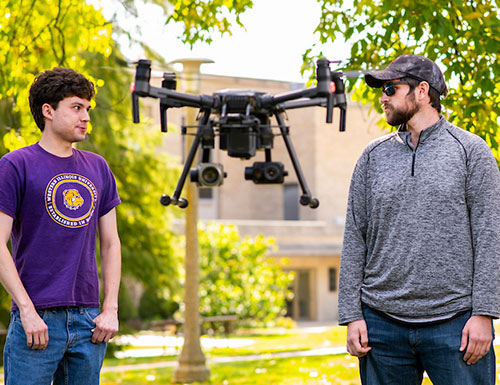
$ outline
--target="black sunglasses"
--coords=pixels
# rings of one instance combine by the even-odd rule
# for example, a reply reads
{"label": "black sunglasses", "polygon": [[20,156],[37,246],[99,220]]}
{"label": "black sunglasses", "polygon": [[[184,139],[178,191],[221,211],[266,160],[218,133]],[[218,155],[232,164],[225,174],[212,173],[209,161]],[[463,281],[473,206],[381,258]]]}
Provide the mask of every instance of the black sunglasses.
{"label": "black sunglasses", "polygon": [[395,90],[394,86],[400,84],[408,84],[407,82],[403,81],[398,81],[394,82],[389,82],[382,86],[382,91],[385,95],[390,96],[394,95],[396,91]]}

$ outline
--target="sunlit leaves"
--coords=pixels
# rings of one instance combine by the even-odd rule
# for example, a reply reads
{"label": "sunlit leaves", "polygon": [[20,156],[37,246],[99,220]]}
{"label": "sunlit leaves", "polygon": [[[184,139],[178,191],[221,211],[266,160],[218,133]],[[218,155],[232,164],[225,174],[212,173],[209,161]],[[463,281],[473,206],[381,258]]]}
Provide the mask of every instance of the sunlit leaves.
{"label": "sunlit leaves", "polygon": [[83,0],[15,0],[0,0],[0,139],[0,154],[30,144],[39,139],[40,133],[32,119],[28,103],[28,89],[36,74],[56,66],[70,67],[84,74],[94,82],[98,90],[91,112],[92,131],[87,141],[78,144],[78,148],[92,151],[104,156],[114,173],[122,203],[117,209],[119,233],[121,237],[124,275],[144,283],[148,286],[175,289],[178,284],[177,273],[179,262],[174,251],[174,237],[170,227],[171,216],[158,201],[161,194],[173,188],[177,174],[178,163],[157,150],[161,142],[159,128],[150,129],[145,125],[133,125],[130,114],[130,94],[127,89],[132,77],[111,38],[111,24],[105,20],[101,13]]}
{"label": "sunlit leaves", "polygon": [[[232,32],[232,28],[236,26],[243,27],[240,16],[253,5],[252,0],[111,0],[123,7],[123,11],[134,18],[138,18],[140,11],[140,6],[144,4],[154,4],[160,6],[164,13],[166,23],[176,23],[182,26],[182,30],[178,37],[185,43],[192,47],[196,42],[204,42],[211,43],[214,35],[230,35]],[[120,30],[132,38],[129,28],[121,28],[118,26]],[[136,32],[141,32],[142,26],[137,24]],[[104,0],[92,0],[96,3]]]}
{"label": "sunlit leaves", "polygon": [[178,22],[184,24],[184,33],[182,37],[183,42],[193,45],[197,41],[201,41],[212,42],[212,33],[217,32],[221,34],[231,33],[231,25],[235,24],[242,26],[239,15],[252,6],[252,0],[171,0],[169,1],[173,6],[173,10],[168,17],[167,22]]}
{"label": "sunlit leaves", "polygon": [[35,142],[40,136],[31,116],[28,104],[28,88],[37,73],[58,66],[66,66],[83,71],[85,63],[81,56],[84,51],[92,52],[107,56],[111,53],[111,26],[98,11],[81,0],[40,0],[34,1],[0,0],[0,134],[3,138],[0,147],[1,153]]}
{"label": "sunlit leaves", "polygon": [[[346,69],[361,69],[365,70],[383,68],[397,56],[407,53],[420,54],[438,62],[442,67],[450,89],[450,94],[443,102],[448,119],[459,126],[479,134],[490,144],[496,156],[500,161],[500,155],[498,151],[500,114],[500,106],[498,98],[500,91],[500,65],[498,59],[500,48],[500,28],[499,11],[496,3],[489,0],[476,1],[420,0],[398,2],[397,6],[390,0],[358,0],[346,1],[320,0],[322,7],[322,14],[317,29],[320,42],[334,42],[338,40],[346,40],[351,46],[350,62]],[[365,103],[371,103],[378,109],[378,93],[359,84],[363,82],[348,80],[349,91],[356,89],[352,97]],[[310,63],[313,57],[310,51],[305,57]]]}

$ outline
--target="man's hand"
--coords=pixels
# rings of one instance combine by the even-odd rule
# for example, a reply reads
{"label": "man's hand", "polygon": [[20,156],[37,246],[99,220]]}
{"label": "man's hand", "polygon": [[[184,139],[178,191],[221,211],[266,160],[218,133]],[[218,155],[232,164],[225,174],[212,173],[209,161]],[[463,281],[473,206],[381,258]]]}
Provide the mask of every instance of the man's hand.
{"label": "man's hand", "polygon": [[20,313],[21,320],[27,339],[27,346],[35,350],[43,350],[47,347],[49,339],[48,328],[45,323],[34,308],[30,310],[22,313]]}
{"label": "man's hand", "polygon": [[462,353],[465,349],[465,353],[463,359],[468,365],[474,364],[480,360],[484,356],[488,353],[491,347],[492,338],[491,321],[491,317],[487,316],[471,316],[463,328],[460,349],[459,349]]}
{"label": "man's hand", "polygon": [[103,311],[100,315],[95,318],[94,321],[96,324],[96,328],[95,328],[91,339],[92,343],[96,343],[97,344],[103,342],[108,342],[117,334],[119,326],[117,312],[113,311]]}
{"label": "man's hand", "polygon": [[363,320],[357,320],[349,323],[347,327],[347,351],[352,355],[358,357],[362,357],[368,354],[371,349],[368,345],[368,335],[366,322]]}

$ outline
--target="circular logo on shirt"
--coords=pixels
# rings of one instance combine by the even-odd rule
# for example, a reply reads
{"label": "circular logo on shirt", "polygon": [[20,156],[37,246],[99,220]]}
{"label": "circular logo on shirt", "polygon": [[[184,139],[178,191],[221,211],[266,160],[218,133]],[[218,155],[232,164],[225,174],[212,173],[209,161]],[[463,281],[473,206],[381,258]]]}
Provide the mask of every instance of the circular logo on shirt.
{"label": "circular logo on shirt", "polygon": [[46,188],[45,195],[45,201],[47,212],[53,220],[63,226],[73,228],[78,228],[88,225],[91,219],[95,209],[97,198],[97,191],[93,183],[85,177],[78,174],[68,173],[62,173],[51,179]]}

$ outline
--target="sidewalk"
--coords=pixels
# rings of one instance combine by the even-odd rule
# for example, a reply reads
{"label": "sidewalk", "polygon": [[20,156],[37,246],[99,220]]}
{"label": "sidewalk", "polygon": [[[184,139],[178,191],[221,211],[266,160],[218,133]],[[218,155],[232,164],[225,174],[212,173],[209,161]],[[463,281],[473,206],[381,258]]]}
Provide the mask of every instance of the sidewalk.
{"label": "sidewalk", "polygon": [[[134,347],[131,349],[126,349],[115,353],[116,358],[131,358],[163,356],[174,356],[180,354],[184,341],[182,336],[141,333],[134,335],[123,335],[115,337],[115,342],[122,345]],[[250,337],[214,338],[209,336],[203,336],[200,340],[202,349],[208,351],[214,348],[241,348],[251,346],[255,341]],[[282,333],[285,334],[293,332],[311,334],[324,332],[337,324],[331,323],[323,323],[311,321],[298,322],[296,328],[291,329],[281,328],[274,328],[273,333],[278,334]]]}
{"label": "sidewalk", "polygon": [[[347,352],[345,347],[334,347],[330,348],[314,349],[310,350],[287,352],[281,352],[266,354],[258,354],[239,356],[218,357],[208,358],[207,361],[208,364],[250,361],[267,360],[281,358],[303,357],[329,355],[346,354]],[[101,372],[125,371],[154,369],[170,367],[177,367],[178,363],[175,359],[175,361],[170,361],[145,364],[121,365],[115,366],[103,367]]]}

